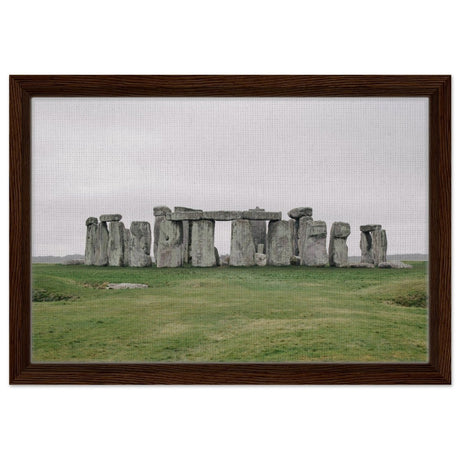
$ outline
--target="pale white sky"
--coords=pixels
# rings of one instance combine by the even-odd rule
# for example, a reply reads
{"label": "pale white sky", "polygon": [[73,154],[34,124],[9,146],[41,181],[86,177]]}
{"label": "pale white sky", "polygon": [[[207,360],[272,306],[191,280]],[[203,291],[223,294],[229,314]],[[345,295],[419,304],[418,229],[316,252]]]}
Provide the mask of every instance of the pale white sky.
{"label": "pale white sky", "polygon": [[[208,210],[243,210],[257,206],[270,211],[282,211],[284,220],[292,207],[312,206],[314,219],[327,221],[328,231],[334,221],[350,222],[352,231],[348,241],[350,255],[359,255],[360,225],[371,223],[382,224],[387,231],[389,253],[428,253],[428,98],[32,98],[32,255],[62,255],[84,252],[87,217],[110,213],[121,213],[126,227],[134,220],[145,220],[153,223],[152,207],[160,205],[193,207]],[[218,222],[216,226],[216,245],[221,253],[228,253],[230,246],[230,223]]]}

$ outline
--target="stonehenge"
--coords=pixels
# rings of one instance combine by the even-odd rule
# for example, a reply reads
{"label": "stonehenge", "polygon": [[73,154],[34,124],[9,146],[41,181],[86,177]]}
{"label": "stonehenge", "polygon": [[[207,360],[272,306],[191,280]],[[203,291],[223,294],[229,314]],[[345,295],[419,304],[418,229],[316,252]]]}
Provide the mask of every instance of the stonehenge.
{"label": "stonehenge", "polygon": [[360,226],[361,236],[360,244],[361,254],[361,263],[368,263],[377,266],[382,262],[386,262],[387,244],[386,232],[381,225],[368,224],[366,225]]}
{"label": "stonehenge", "polygon": [[[360,226],[361,235],[360,239],[361,259],[359,263],[349,263],[347,239],[351,233],[350,223],[335,221],[330,228],[329,245],[327,249],[327,226],[323,220],[313,220],[312,207],[295,207],[288,212],[289,220],[282,220],[282,212],[267,211],[258,207],[244,211],[232,210],[207,211],[183,207],[175,207],[173,212],[168,206],[158,206],[153,208],[154,221],[153,236],[153,254],[156,267],[180,267],[190,264],[194,267],[212,267],[226,265],[239,267],[250,266],[292,266],[352,268],[410,268],[403,263],[387,263],[387,241],[386,232],[381,225],[369,224]],[[99,266],[152,267],[152,233],[150,223],[146,221],[133,221],[128,229],[124,225],[121,214],[103,214],[99,218],[89,217],[86,222],[85,264]],[[231,234],[230,255],[220,255],[214,243],[215,221],[231,221]]]}
{"label": "stonehenge", "polygon": [[85,252],[85,265],[108,266],[125,266],[142,267],[151,266],[152,262],[150,255],[151,243],[151,235],[150,224],[147,222],[132,222],[130,229],[126,229],[122,221],[121,223],[122,216],[118,214],[106,214],[99,217],[99,223],[97,218],[91,217],[86,220],[87,234]]}

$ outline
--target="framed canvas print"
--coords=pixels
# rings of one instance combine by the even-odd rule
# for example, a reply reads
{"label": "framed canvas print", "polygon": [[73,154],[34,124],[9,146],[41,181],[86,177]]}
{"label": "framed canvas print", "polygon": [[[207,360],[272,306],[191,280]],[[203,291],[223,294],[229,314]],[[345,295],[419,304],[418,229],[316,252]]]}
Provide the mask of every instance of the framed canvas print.
{"label": "framed canvas print", "polygon": [[450,76],[10,76],[10,383],[20,384],[450,384]]}

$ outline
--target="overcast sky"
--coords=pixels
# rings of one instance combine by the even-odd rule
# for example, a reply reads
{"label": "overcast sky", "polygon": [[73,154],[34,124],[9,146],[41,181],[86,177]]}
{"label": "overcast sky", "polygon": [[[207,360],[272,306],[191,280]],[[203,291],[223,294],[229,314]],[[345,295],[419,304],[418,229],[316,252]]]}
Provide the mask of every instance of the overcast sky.
{"label": "overcast sky", "polygon": [[[334,221],[350,222],[352,231],[348,241],[350,255],[359,255],[360,224],[382,224],[387,231],[389,253],[428,253],[428,98],[32,98],[32,255],[62,255],[75,253],[84,254],[87,217],[110,213],[121,213],[126,227],[134,220],[147,220],[153,225],[153,207],[159,205],[192,207],[207,210],[243,210],[258,206],[270,211],[282,211],[284,220],[292,207],[312,206],[314,219],[326,221],[329,230]],[[230,223],[218,222],[216,226],[216,245],[221,253],[228,253],[230,246]]]}

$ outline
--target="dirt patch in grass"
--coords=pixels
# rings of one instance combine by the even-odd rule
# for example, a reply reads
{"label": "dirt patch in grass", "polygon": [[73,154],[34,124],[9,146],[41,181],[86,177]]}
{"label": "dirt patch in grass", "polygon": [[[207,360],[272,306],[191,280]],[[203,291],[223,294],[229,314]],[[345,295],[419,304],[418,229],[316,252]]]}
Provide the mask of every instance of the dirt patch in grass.
{"label": "dirt patch in grass", "polygon": [[53,302],[58,301],[78,299],[78,296],[67,295],[49,291],[50,290],[37,288],[32,290],[32,302]]}

